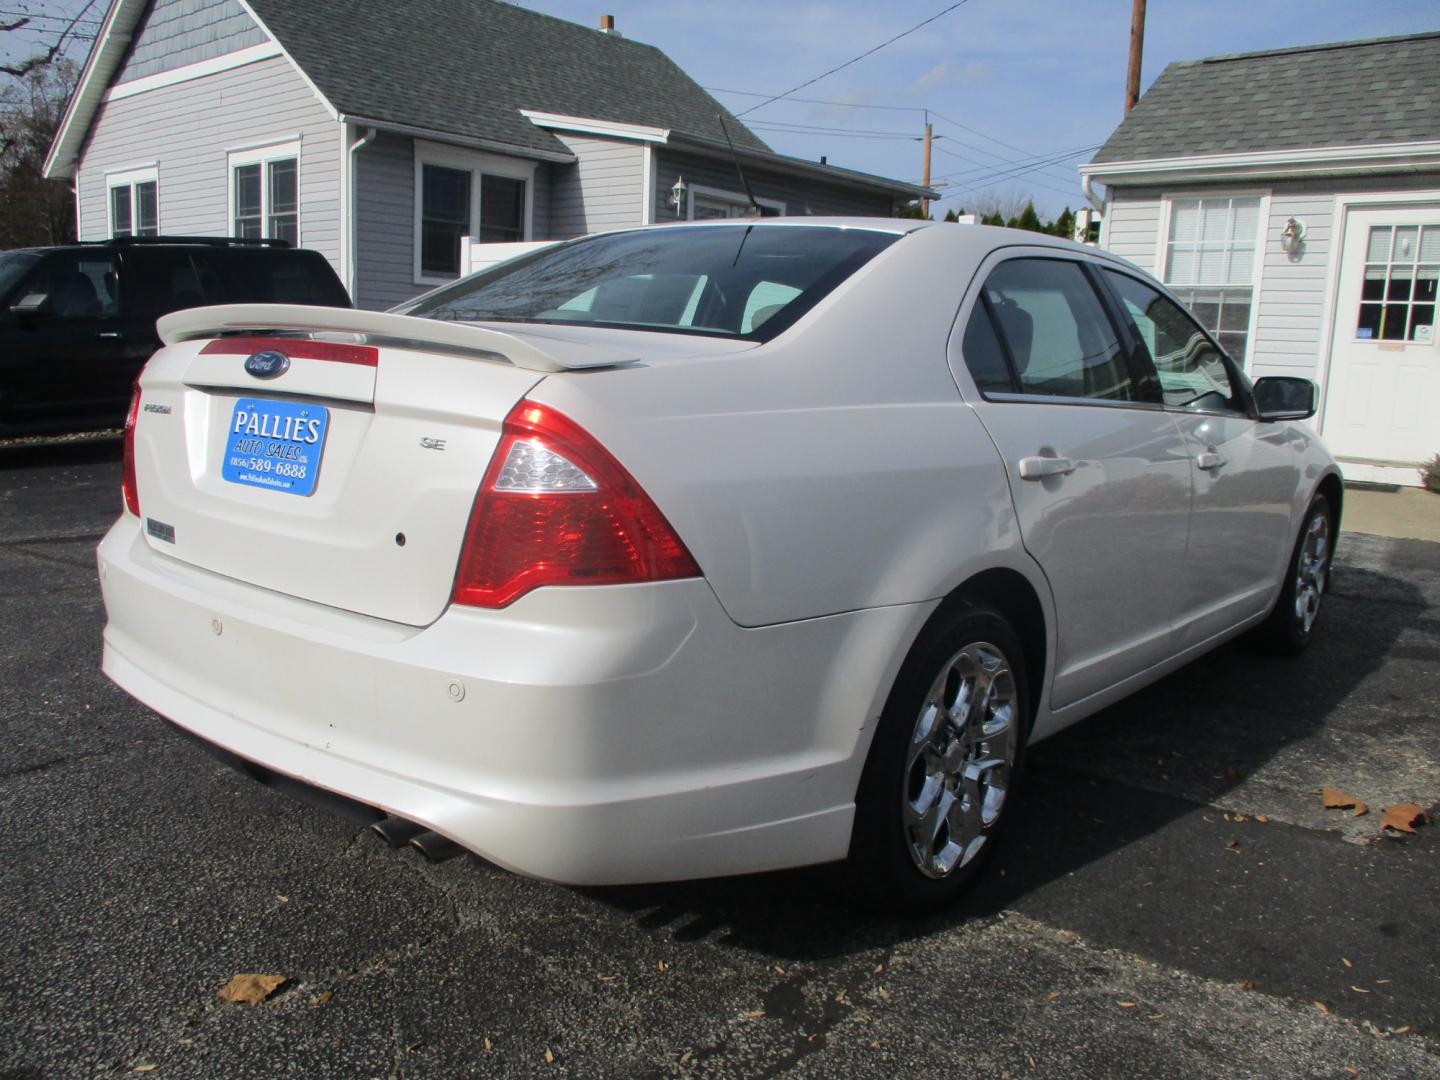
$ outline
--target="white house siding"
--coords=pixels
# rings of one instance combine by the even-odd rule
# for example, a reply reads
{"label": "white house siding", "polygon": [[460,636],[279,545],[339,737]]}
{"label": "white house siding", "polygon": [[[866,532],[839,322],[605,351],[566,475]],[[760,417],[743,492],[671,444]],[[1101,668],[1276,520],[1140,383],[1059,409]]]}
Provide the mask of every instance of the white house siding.
{"label": "white house siding", "polygon": [[124,83],[257,45],[267,40],[265,32],[236,0],[154,0],[142,18],[115,82]]}
{"label": "white house siding", "polygon": [[576,163],[552,166],[551,177],[549,236],[535,232],[535,239],[568,239],[594,232],[642,224],[645,183],[643,146],[638,143],[558,134],[557,138],[578,157]]}
{"label": "white house siding", "polygon": [[[415,166],[414,139],[382,132],[356,154],[356,284],[354,300],[357,307],[381,311],[408,300],[436,286],[416,282],[414,268],[415,221]],[[552,168],[566,168],[539,163],[534,172],[532,239],[550,239]]]}
{"label": "white house siding", "polygon": [[1112,193],[1103,217],[1100,245],[1117,255],[1127,258],[1149,272],[1158,274],[1155,260],[1161,224],[1161,198],[1158,192],[1131,191],[1123,189]]}
{"label": "white house siding", "polygon": [[[787,176],[746,165],[745,175],[755,197],[784,202],[787,215],[866,216],[891,217],[894,203],[889,195],[832,185],[802,176]],[[679,177],[683,176],[688,187],[700,186],[744,195],[744,189],[732,161],[667,150],[656,150],[655,221],[673,221],[684,215],[685,207],[675,208],[669,202],[671,190]]]}
{"label": "white house siding", "polygon": [[80,239],[104,239],[108,234],[106,174],[151,165],[157,166],[160,230],[169,235],[227,235],[231,233],[227,151],[300,137],[300,243],[321,251],[339,268],[340,127],[284,57],[274,58],[108,102],[98,110],[76,172]]}
{"label": "white house siding", "polygon": [[[1336,243],[1335,203],[1338,196],[1440,189],[1440,177],[1433,173],[1417,173],[1404,176],[1327,177],[1299,180],[1248,180],[1229,183],[1176,185],[1175,192],[1186,194],[1269,191],[1269,212],[1264,224],[1264,250],[1255,321],[1246,367],[1253,377],[1283,373],[1320,379],[1323,366],[1320,351],[1331,312],[1329,290],[1336,286],[1329,276]],[[1155,263],[1164,225],[1162,201],[1169,189],[1111,186],[1100,244],[1157,275],[1161,269]],[[1288,255],[1281,246],[1281,233],[1291,216],[1306,223],[1304,247],[1297,256]]]}

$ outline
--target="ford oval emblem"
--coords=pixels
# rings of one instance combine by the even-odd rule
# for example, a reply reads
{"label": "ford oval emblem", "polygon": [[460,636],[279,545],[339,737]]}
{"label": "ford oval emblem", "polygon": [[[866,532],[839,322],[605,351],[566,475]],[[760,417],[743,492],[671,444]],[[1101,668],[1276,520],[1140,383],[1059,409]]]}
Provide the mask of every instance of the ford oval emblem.
{"label": "ford oval emblem", "polygon": [[257,378],[266,379],[277,377],[287,371],[290,365],[290,358],[279,351],[262,351],[251,355],[244,361],[244,370],[249,374]]}

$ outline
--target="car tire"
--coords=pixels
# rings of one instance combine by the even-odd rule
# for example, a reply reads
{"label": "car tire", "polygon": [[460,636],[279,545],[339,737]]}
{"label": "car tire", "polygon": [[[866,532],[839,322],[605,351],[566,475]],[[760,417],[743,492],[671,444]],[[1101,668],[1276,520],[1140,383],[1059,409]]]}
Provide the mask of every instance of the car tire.
{"label": "car tire", "polygon": [[1306,511],[1276,604],[1267,619],[1259,628],[1259,642],[1267,651],[1280,655],[1296,655],[1305,649],[1311,640],[1321,604],[1330,582],[1334,545],[1334,514],[1326,497],[1318,494]]}
{"label": "car tire", "polygon": [[849,895],[868,906],[914,914],[928,913],[951,903],[978,878],[1009,815],[1030,723],[1029,687],[1021,643],[1005,616],[990,608],[960,601],[941,610],[921,635],[905,661],[880,718],[857,794],[855,823],[845,870]]}

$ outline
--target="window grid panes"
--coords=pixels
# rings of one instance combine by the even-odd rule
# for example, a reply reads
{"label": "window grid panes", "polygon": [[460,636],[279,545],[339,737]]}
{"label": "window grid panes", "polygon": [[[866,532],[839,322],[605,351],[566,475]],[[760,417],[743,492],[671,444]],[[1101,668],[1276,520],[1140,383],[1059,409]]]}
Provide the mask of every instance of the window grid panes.
{"label": "window grid panes", "polygon": [[286,241],[295,246],[299,246],[298,161],[294,156],[238,165],[233,168],[234,203],[232,222],[232,236],[249,239],[268,238]]}
{"label": "window grid panes", "polygon": [[1248,346],[1248,335],[1253,297],[1253,275],[1260,230],[1260,197],[1217,197],[1174,200],[1171,205],[1171,217],[1165,264],[1165,281],[1234,359],[1244,364]]}
{"label": "window grid panes", "polygon": [[112,237],[147,236],[158,236],[158,186],[155,180],[121,184],[110,188],[111,218],[111,233]]}
{"label": "window grid panes", "polygon": [[526,182],[522,179],[486,174],[481,176],[481,194],[479,239],[481,243],[502,242],[518,242],[524,240],[524,227],[526,192]]}
{"label": "window grid panes", "polygon": [[421,269],[423,273],[444,276],[456,276],[459,272],[461,238],[470,232],[471,176],[470,171],[425,164],[422,173],[421,249]]}
{"label": "window grid panes", "polygon": [[1440,226],[1431,225],[1389,226],[1371,226],[1367,240],[1366,261],[1355,335],[1358,340],[1376,340],[1430,342],[1434,340],[1434,326],[1437,296],[1437,282],[1440,278]]}

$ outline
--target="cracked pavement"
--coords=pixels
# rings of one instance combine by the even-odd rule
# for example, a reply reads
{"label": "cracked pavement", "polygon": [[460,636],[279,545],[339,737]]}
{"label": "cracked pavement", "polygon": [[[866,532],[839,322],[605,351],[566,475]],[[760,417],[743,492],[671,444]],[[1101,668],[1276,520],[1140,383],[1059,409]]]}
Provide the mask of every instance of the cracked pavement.
{"label": "cracked pavement", "polygon": [[[0,922],[0,1077],[90,1076],[141,1070],[163,1076],[831,1076],[1440,1077],[1440,843],[1430,827],[1405,841],[1380,835],[1380,808],[1403,798],[1435,812],[1440,788],[1440,544],[1346,534],[1317,642],[1299,660],[1273,660],[1235,643],[1035,749],[1015,828],[984,885],[952,913],[920,921],[883,918],[847,907],[824,869],[661,886],[577,890],[519,878],[470,857],[431,866],[412,851],[391,851],[361,826],[243,778],[112,686],[98,672],[101,610],[92,549],[118,510],[118,444],[0,449]],[[236,972],[280,973],[290,981],[258,1007],[222,1003],[216,991]],[[1363,818],[1320,807],[1321,785],[1338,785],[1371,805]]]}

